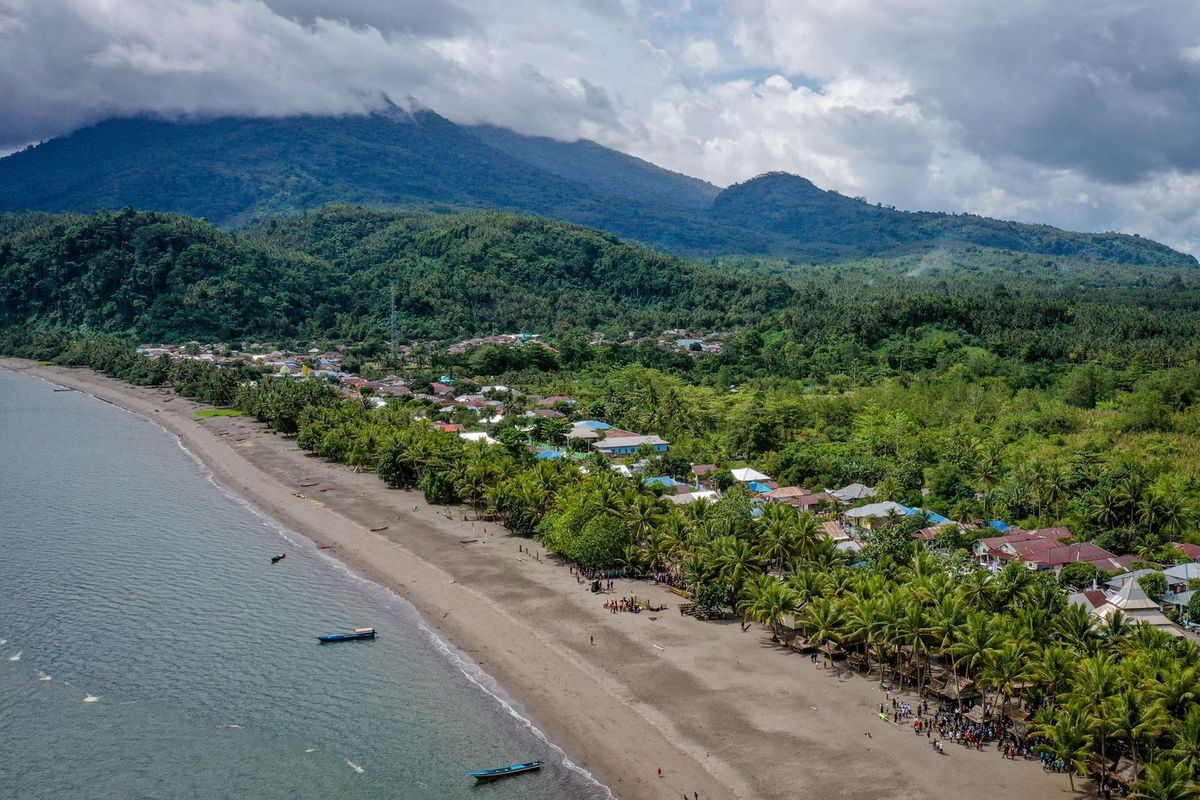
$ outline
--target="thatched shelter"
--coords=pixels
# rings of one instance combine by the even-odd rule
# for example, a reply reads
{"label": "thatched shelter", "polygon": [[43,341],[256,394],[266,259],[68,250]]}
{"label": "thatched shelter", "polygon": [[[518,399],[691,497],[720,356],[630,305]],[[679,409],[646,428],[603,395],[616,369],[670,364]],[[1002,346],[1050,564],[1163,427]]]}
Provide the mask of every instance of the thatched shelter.
{"label": "thatched shelter", "polygon": [[1126,756],[1122,756],[1111,774],[1112,778],[1126,787],[1131,787],[1139,780],[1144,769],[1142,764],[1138,764],[1135,770],[1133,762]]}
{"label": "thatched shelter", "polygon": [[832,658],[844,655],[845,651],[840,646],[833,642],[827,641],[817,648],[820,652],[829,657]]}
{"label": "thatched shelter", "polygon": [[953,702],[975,698],[979,696],[978,690],[974,688],[974,681],[963,678],[956,680],[952,678],[943,685],[934,685],[930,687],[936,695]]}
{"label": "thatched shelter", "polygon": [[804,652],[815,649],[815,645],[811,643],[810,639],[802,635],[797,635],[790,641],[790,647],[797,652]]}

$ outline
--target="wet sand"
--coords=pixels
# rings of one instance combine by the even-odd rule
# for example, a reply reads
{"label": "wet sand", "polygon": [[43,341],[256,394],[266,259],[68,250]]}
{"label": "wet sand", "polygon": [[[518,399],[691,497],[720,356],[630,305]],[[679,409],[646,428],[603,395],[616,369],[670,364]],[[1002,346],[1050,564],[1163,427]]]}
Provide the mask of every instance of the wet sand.
{"label": "wet sand", "polygon": [[744,633],[737,622],[701,622],[678,614],[679,597],[646,581],[618,581],[610,598],[636,594],[669,608],[662,613],[612,614],[561,563],[541,552],[541,561],[518,551],[539,546],[490,523],[471,522],[469,510],[430,508],[417,493],[389,489],[376,476],[322,461],[246,417],[196,418],[200,405],[162,389],[134,387],[87,370],[41,367],[24,360],[0,359],[0,367],[21,370],[86,392],[150,418],[175,433],[223,484],[359,571],[409,599],[433,626],[492,675],[567,754],[623,798],[781,798],[1038,798],[1071,795],[1065,775],[1044,775],[1035,761],[1011,763],[990,747],[979,754],[953,745],[938,756],[924,737],[876,718],[884,694],[875,682],[850,671],[815,667],[807,657],[776,647],[758,625]]}

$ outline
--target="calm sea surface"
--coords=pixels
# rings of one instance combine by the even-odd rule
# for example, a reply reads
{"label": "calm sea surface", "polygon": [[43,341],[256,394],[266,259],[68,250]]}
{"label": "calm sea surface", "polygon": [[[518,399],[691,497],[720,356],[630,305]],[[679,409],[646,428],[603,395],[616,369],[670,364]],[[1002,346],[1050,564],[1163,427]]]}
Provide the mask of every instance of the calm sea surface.
{"label": "calm sea surface", "polygon": [[[144,419],[77,392],[55,392],[49,383],[0,369],[0,640],[0,771],[0,798],[323,798],[540,798],[562,800],[609,797],[608,792],[571,767],[487,678],[432,634],[407,602],[356,575],[217,487],[174,437]],[[526,760],[540,756],[550,766],[538,773],[476,788],[464,771]],[[382,633],[376,641],[319,646],[314,634],[372,624]],[[288,558],[272,567],[269,556],[285,550]]]}

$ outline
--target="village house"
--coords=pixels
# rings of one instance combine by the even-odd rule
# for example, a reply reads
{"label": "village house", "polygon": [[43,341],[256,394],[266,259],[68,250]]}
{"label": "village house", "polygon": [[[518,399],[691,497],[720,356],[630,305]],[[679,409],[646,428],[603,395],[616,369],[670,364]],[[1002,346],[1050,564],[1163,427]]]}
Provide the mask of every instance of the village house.
{"label": "village house", "polygon": [[1094,608],[1090,613],[1102,622],[1119,610],[1132,623],[1149,625],[1161,631],[1180,637],[1184,636],[1184,632],[1162,613],[1160,604],[1151,599],[1140,585],[1139,580],[1127,580],[1118,592],[1107,596],[1107,602]]}
{"label": "village house", "polygon": [[1163,574],[1167,581],[1169,593],[1179,593],[1189,590],[1192,581],[1200,581],[1200,563],[1194,562],[1188,562],[1170,567],[1162,570]]}
{"label": "village house", "polygon": [[836,490],[826,490],[830,495],[840,502],[849,504],[858,501],[875,497],[878,495],[877,489],[858,483],[853,483]]}
{"label": "village house", "polygon": [[1050,571],[1057,575],[1062,568],[1071,563],[1087,563],[1103,571],[1110,572],[1125,569],[1132,559],[1118,556],[1091,542],[1067,543],[1072,535],[1068,528],[1057,527],[1030,531],[1014,531],[1004,536],[978,540],[973,544],[973,551],[980,560],[980,564],[994,571],[1001,569],[1012,561],[1019,561],[1033,571]]}
{"label": "village house", "polygon": [[911,510],[903,505],[890,501],[882,501],[847,510],[842,514],[848,524],[869,531],[875,530],[890,519],[909,515]]}
{"label": "village house", "polygon": [[644,435],[631,434],[617,437],[608,437],[593,445],[593,449],[606,455],[615,457],[635,455],[642,446],[647,446],[657,453],[667,453],[669,448],[669,443],[656,435]]}
{"label": "village house", "polygon": [[747,467],[730,470],[735,481],[745,484],[758,483],[771,480],[770,476],[766,475],[752,468]]}
{"label": "village house", "polygon": [[1010,546],[1027,541],[1048,539],[1061,545],[1073,536],[1067,528],[1050,528],[1027,531],[1017,528],[1010,528],[1007,533],[997,536],[978,539],[972,543],[972,553],[980,565],[996,571],[1017,555]]}
{"label": "village house", "polygon": [[1183,542],[1175,542],[1170,545],[1183,552],[1189,560],[1196,561],[1200,561],[1200,545]]}

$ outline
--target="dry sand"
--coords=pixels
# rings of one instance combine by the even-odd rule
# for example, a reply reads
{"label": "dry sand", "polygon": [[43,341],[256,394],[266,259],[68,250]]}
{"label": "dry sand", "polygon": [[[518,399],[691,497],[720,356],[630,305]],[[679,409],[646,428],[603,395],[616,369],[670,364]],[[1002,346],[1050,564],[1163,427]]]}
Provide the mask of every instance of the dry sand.
{"label": "dry sand", "polygon": [[1044,775],[1036,763],[1004,761],[992,747],[979,754],[953,745],[937,755],[924,738],[875,717],[884,696],[877,683],[851,672],[815,667],[807,657],[776,648],[758,625],[745,633],[737,622],[701,622],[679,615],[677,597],[650,582],[618,581],[612,598],[634,593],[669,607],[663,613],[612,614],[564,566],[542,553],[540,561],[518,552],[530,543],[492,524],[464,521],[461,509],[449,519],[414,493],[389,489],[376,477],[320,460],[245,417],[196,418],[197,404],[161,389],[134,387],[89,371],[35,366],[32,362],[0,358],[0,367],[23,370],[123,406],[168,428],[213,471],[215,478],[288,526],[321,544],[334,545],[330,552],[365,575],[407,597],[434,627],[468,654],[514,696],[550,738],[624,800],[691,797],[717,798],[1038,798],[1070,795],[1066,775]]}

